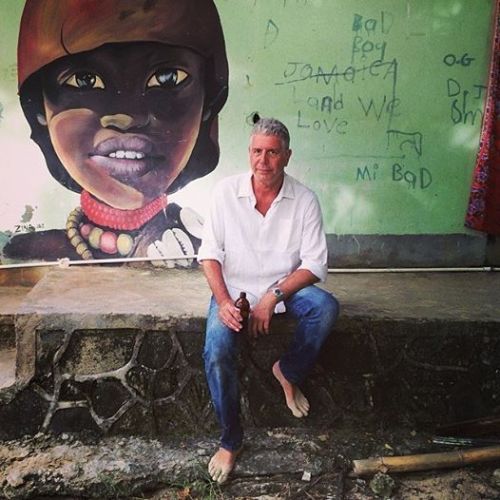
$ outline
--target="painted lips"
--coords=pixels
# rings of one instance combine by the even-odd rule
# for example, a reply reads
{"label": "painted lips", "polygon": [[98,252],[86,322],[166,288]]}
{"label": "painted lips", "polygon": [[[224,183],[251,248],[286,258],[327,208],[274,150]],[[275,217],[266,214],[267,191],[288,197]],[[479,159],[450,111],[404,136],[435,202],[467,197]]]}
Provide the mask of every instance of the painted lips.
{"label": "painted lips", "polygon": [[163,158],[154,151],[154,145],[147,139],[137,136],[124,136],[107,139],[98,144],[94,152],[89,155],[91,161],[108,172],[111,176],[120,180],[127,180],[131,178],[143,176],[156,167]]}

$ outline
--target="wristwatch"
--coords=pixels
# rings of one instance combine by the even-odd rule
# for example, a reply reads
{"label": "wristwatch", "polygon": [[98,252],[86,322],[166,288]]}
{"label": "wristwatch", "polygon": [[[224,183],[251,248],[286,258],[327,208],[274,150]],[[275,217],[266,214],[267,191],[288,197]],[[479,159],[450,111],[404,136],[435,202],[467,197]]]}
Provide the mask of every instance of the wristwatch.
{"label": "wristwatch", "polygon": [[285,296],[283,292],[280,288],[276,287],[272,288],[270,290],[273,294],[278,302],[280,302],[284,300],[285,298]]}

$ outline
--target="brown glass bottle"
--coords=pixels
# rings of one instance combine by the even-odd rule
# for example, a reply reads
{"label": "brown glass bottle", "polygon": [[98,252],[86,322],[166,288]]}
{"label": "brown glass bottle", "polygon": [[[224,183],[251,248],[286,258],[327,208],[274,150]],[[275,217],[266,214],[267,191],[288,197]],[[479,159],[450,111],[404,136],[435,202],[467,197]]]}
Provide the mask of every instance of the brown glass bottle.
{"label": "brown glass bottle", "polygon": [[240,311],[242,318],[242,327],[241,332],[247,332],[248,328],[248,320],[250,312],[250,305],[248,300],[246,297],[246,292],[240,292],[239,298],[235,301],[235,305]]}

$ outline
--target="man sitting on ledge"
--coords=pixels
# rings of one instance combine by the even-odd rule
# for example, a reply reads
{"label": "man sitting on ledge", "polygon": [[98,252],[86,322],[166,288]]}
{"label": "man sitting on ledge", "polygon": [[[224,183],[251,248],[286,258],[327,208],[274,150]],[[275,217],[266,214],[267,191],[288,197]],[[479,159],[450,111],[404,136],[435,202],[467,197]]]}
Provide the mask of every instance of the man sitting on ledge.
{"label": "man sitting on ledge", "polygon": [[220,447],[208,464],[212,479],[223,484],[233,468],[243,440],[243,431],[240,421],[239,389],[237,359],[242,317],[234,303],[240,292],[245,290],[251,306],[249,334],[255,336],[269,333],[272,314],[287,311],[299,321],[293,341],[288,351],[274,364],[272,371],[283,390],[287,406],[296,418],[306,417],[309,411],[309,403],[299,387],[317,359],[321,347],[334,326],[339,308],[337,300],[329,293],[312,284],[325,280],[327,272],[327,249],[320,207],[315,194],[284,171],[291,155],[288,129],[276,119],[263,118],[256,123],[251,134],[249,152],[251,171],[224,179],[213,192],[211,207],[198,256],[213,294],[208,313],[204,354],[206,375],[216,414],[222,430]]}

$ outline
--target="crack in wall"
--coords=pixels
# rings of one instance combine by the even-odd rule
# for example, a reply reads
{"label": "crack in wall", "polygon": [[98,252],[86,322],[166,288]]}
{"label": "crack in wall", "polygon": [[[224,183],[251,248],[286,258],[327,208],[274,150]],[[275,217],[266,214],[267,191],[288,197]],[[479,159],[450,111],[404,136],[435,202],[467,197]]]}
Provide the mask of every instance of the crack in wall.
{"label": "crack in wall", "polygon": [[[214,428],[214,415],[203,371],[200,353],[203,339],[199,325],[175,331],[173,324],[162,324],[158,331],[149,320],[127,329],[120,320],[115,328],[79,328],[75,321],[69,321],[66,329],[57,330],[54,321],[37,327],[36,374],[26,393],[26,399],[38,413],[31,426],[36,430],[61,432],[91,429],[104,433],[140,432],[170,434],[201,432]],[[481,355],[482,371],[487,364],[494,378],[495,362],[494,336],[488,328],[479,333],[489,341],[488,357],[484,358],[484,351],[478,341],[470,342],[468,331],[457,339],[454,329],[437,324],[431,328],[442,328],[442,341],[435,343],[421,324],[398,324],[382,322],[370,330],[365,320],[348,325],[346,333],[326,346],[323,359],[312,374],[305,388],[324,418],[338,417],[339,412],[361,412],[366,416],[383,411],[398,411],[393,402],[398,401],[422,421],[434,412],[443,415],[450,407],[463,399],[463,390],[482,402],[496,393],[497,384],[481,385],[480,395],[472,393],[470,380],[461,380],[466,372],[474,380],[474,360]],[[273,425],[282,416],[282,392],[269,371],[273,361],[290,337],[273,336],[265,342],[241,348],[241,410],[245,425]],[[424,378],[429,382],[427,386],[416,385],[414,380]],[[461,344],[475,349],[461,350]]]}
{"label": "crack in wall", "polygon": [[[37,383],[32,384],[34,391],[45,401],[49,403],[42,425],[42,430],[47,431],[53,423],[55,415],[62,410],[79,408],[86,409],[96,426],[103,432],[107,432],[130,410],[138,405],[153,412],[154,427],[158,428],[158,417],[154,410],[173,403],[181,413],[187,416],[193,412],[179,398],[200,371],[190,366],[181,343],[176,332],[166,332],[164,337],[169,339],[171,345],[166,359],[158,368],[154,369],[139,362],[139,357],[148,335],[143,329],[128,335],[134,335],[132,353],[123,365],[115,369],[85,374],[66,371],[62,368],[70,348],[75,338],[74,329],[65,332],[62,342],[53,355],[49,364],[51,376],[52,390],[48,390]],[[113,391],[108,396],[112,399],[120,399],[120,392],[123,399],[118,408],[109,416],[102,416],[102,410],[96,402],[95,395],[100,383],[109,383],[108,391]],[[173,369],[177,362],[182,375],[168,396],[154,397],[154,388],[159,383],[158,376]],[[82,396],[74,401],[62,398],[63,385],[68,383],[70,388]],[[141,370],[134,384],[132,374],[135,369]],[[203,413],[208,414],[209,404],[204,404]],[[79,338],[85,340],[85,331]],[[145,395],[140,394],[141,384]],[[75,356],[74,350],[71,355]]]}

